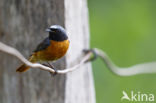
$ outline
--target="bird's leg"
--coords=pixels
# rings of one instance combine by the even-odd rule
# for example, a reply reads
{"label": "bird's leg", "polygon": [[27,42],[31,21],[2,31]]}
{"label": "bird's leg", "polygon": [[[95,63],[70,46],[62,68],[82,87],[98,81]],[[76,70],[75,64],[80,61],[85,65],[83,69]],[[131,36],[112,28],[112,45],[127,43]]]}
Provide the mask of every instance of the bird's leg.
{"label": "bird's leg", "polygon": [[50,67],[54,69],[54,66],[48,62],[47,63],[49,66]]}
{"label": "bird's leg", "polygon": [[57,71],[53,65],[48,62],[46,63],[48,64],[50,68],[54,69],[55,72],[53,73],[50,72],[51,75],[54,76],[57,74]]}
{"label": "bird's leg", "polygon": [[41,64],[48,67],[50,66],[46,64],[45,64]]}
{"label": "bird's leg", "polygon": [[47,64],[41,64],[43,65],[51,68],[56,72],[52,73],[50,72],[51,75],[54,76],[57,74],[57,71],[53,65],[51,65],[48,61]]}

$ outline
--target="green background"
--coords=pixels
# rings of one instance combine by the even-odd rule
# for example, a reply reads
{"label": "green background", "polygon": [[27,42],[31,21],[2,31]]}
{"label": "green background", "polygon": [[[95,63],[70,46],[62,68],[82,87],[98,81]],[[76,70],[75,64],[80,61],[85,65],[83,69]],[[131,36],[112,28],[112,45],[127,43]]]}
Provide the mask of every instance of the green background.
{"label": "green background", "polygon": [[[155,47],[156,41],[156,0],[88,0],[89,12],[90,21],[91,39],[91,47],[94,48],[94,47],[99,48],[105,51],[110,57],[115,64],[122,67],[126,67],[140,63],[156,61],[156,45]],[[156,74],[146,74],[127,77],[120,77],[112,74],[100,59],[97,59],[93,64],[94,78],[95,82],[96,94],[97,103],[121,103],[122,92],[123,90],[130,94],[130,91],[145,93],[153,93],[156,97]],[[124,103],[127,101],[122,101]]]}

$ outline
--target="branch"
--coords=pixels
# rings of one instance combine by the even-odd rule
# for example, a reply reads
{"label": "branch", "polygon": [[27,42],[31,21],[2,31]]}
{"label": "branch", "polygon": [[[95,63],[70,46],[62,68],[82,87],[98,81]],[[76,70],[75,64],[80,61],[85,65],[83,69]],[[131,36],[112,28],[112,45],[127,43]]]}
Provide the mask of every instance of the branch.
{"label": "branch", "polygon": [[116,66],[110,59],[107,55],[106,53],[99,49],[95,48],[94,50],[97,55],[102,59],[110,71],[115,74],[121,76],[130,76],[140,74],[155,73],[156,73],[156,62],[147,63],[134,65],[134,66],[129,67],[125,68],[127,67],[124,68]]}
{"label": "branch", "polygon": [[[87,62],[90,61],[94,60],[96,56],[100,57],[104,62],[110,71],[115,74],[121,76],[130,76],[139,74],[156,73],[156,62],[146,63],[142,64],[138,64],[130,67],[124,68],[116,66],[110,59],[105,52],[99,49],[95,48],[91,50],[89,51],[91,52],[87,52],[82,59],[78,64],[70,68],[69,68],[62,70],[57,70],[57,74],[65,74],[69,72],[71,72],[75,70],[82,65]],[[1,51],[14,56],[20,60],[21,61],[28,66],[32,68],[38,68],[42,70],[48,71],[52,73],[56,73],[56,71],[54,69],[47,66],[42,65],[38,63],[32,63],[30,62],[26,59],[24,57],[20,52],[15,49],[0,42],[0,51]],[[94,55],[93,59],[91,59],[91,55],[93,54]]]}
{"label": "branch", "polygon": [[[0,51],[4,52],[5,53],[9,54],[16,57],[17,58],[26,65],[32,68],[37,68],[38,70],[38,68],[42,70],[48,71],[52,73],[55,73],[56,71],[54,69],[47,66],[42,65],[38,63],[32,63],[30,62],[26,59],[24,57],[20,52],[15,49],[0,42]],[[76,65],[71,68],[70,68],[63,70],[57,70],[57,74],[66,74],[67,73],[75,70],[83,64],[90,58],[91,54],[91,52],[88,52],[83,58],[80,63]]]}

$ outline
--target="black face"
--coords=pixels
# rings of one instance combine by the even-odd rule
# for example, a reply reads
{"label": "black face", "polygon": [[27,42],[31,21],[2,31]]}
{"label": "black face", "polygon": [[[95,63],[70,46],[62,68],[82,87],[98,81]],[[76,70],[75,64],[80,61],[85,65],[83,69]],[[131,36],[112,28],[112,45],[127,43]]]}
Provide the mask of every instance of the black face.
{"label": "black face", "polygon": [[68,37],[65,30],[64,29],[64,28],[58,25],[53,25],[49,28],[45,30],[49,32],[49,38],[50,40],[59,41],[63,41],[68,39]]}

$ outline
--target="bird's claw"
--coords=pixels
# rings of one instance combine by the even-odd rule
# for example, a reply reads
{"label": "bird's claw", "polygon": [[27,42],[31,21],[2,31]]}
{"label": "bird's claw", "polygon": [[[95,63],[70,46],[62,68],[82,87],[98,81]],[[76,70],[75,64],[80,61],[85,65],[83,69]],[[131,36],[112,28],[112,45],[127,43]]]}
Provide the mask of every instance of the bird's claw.
{"label": "bird's claw", "polygon": [[57,69],[54,68],[54,66],[47,64],[49,65],[45,64],[41,64],[43,65],[51,68],[55,71],[53,72],[54,73],[50,72],[51,76],[53,76],[53,77],[57,75],[58,74]]}
{"label": "bird's claw", "polygon": [[51,71],[50,73],[53,77],[57,75],[58,73],[56,69],[54,68],[53,67],[54,72],[52,73]]}

